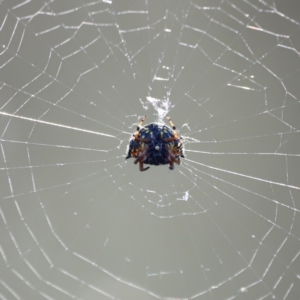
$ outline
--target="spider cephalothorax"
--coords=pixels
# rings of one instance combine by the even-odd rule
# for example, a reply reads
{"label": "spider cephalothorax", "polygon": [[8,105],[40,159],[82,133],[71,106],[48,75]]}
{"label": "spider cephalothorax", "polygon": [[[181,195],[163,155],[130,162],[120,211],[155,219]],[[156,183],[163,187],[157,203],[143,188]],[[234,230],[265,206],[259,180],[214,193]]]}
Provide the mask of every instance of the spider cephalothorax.
{"label": "spider cephalothorax", "polygon": [[180,157],[184,157],[183,150],[182,137],[179,138],[175,127],[169,116],[167,117],[173,129],[165,125],[154,123],[149,124],[142,128],[140,128],[146,117],[143,117],[140,122],[135,133],[130,141],[127,154],[126,159],[132,157],[136,158],[134,162],[135,164],[139,163],[140,171],[144,171],[148,169],[143,167],[143,164],[158,165],[162,165],[169,164],[169,169],[174,170],[174,163],[180,164]]}

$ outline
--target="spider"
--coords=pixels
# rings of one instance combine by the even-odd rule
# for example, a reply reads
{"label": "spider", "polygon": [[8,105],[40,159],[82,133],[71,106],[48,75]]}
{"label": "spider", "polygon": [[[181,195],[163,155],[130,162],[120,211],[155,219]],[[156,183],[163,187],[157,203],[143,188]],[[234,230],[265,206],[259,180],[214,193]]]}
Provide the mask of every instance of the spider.
{"label": "spider", "polygon": [[134,164],[139,163],[139,171],[147,171],[150,167],[144,168],[144,164],[155,165],[164,165],[169,164],[169,169],[174,170],[174,163],[180,165],[180,157],[184,158],[183,151],[183,145],[182,143],[183,139],[178,137],[178,134],[174,125],[169,116],[166,117],[172,128],[167,126],[155,123],[151,123],[142,128],[140,128],[147,117],[145,115],[141,120],[137,127],[137,129],[130,141],[128,148],[126,159],[133,157],[135,158]]}

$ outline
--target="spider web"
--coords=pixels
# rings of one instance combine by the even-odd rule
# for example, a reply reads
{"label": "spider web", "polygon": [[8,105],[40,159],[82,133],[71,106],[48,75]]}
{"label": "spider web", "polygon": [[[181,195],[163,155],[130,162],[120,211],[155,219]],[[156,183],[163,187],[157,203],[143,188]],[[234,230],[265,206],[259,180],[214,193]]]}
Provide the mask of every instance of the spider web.
{"label": "spider web", "polygon": [[[297,1],[216,0],[170,1],[126,1],[0,0],[0,192],[0,299],[273,299],[298,299],[300,294],[300,210],[299,116],[300,24]],[[171,172],[166,166],[152,167],[141,174],[132,159],[125,161],[127,143],[142,115],[147,115],[146,123],[165,122],[169,113],[185,143],[185,160]]]}

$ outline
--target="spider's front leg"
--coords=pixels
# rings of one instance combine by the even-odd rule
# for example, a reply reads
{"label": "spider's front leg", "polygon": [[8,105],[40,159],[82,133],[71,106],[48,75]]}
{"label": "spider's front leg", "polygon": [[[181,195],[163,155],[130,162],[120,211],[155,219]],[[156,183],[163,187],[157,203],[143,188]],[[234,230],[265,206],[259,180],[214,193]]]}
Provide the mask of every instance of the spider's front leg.
{"label": "spider's front leg", "polygon": [[178,147],[179,150],[178,151],[179,156],[183,158],[185,158],[185,156],[183,154],[183,142],[182,144],[183,139],[184,138],[180,137],[180,141],[177,147]]}
{"label": "spider's front leg", "polygon": [[170,117],[171,116],[166,116],[167,120],[169,121],[171,126],[173,130],[174,136],[170,138],[167,138],[163,139],[163,142],[168,143],[174,141],[178,139],[178,134],[176,130],[176,128]]}
{"label": "spider's front leg", "polygon": [[146,118],[146,116],[144,116],[141,120],[137,127],[137,129],[133,136],[135,141],[147,143],[151,141],[148,139],[139,138],[140,128],[141,124],[142,125]]}
{"label": "spider's front leg", "polygon": [[135,141],[137,138],[138,138],[140,130],[140,126],[142,125],[146,118],[146,116],[144,116],[139,123],[137,127],[136,131],[133,135]]}

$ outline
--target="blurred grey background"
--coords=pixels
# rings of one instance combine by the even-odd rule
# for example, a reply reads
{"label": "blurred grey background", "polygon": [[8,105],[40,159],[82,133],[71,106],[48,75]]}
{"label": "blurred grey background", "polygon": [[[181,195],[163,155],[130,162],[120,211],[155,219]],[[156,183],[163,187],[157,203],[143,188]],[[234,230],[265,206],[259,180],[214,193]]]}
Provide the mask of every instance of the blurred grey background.
{"label": "blurred grey background", "polygon": [[[295,300],[300,298],[300,212],[299,146],[300,80],[300,18],[298,1],[214,0],[158,1],[70,0],[30,1],[0,0],[0,265],[0,299],[214,299],[288,299]],[[141,116],[147,115],[146,123],[165,122],[167,113],[171,116],[185,142],[185,160],[171,172],[167,166],[152,167],[142,174],[132,160],[125,161],[126,148]]]}

